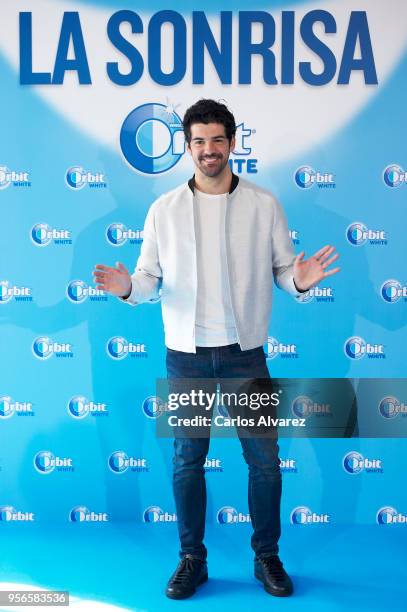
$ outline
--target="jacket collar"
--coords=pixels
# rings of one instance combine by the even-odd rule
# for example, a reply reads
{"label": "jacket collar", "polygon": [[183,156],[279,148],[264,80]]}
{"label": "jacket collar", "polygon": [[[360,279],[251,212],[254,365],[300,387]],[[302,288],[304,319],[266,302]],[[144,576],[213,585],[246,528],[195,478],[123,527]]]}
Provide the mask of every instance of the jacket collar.
{"label": "jacket collar", "polygon": [[[230,195],[236,188],[239,182],[239,177],[232,172],[232,179],[229,191]],[[195,175],[194,175],[188,180],[188,185],[193,194],[194,193],[195,185]]]}

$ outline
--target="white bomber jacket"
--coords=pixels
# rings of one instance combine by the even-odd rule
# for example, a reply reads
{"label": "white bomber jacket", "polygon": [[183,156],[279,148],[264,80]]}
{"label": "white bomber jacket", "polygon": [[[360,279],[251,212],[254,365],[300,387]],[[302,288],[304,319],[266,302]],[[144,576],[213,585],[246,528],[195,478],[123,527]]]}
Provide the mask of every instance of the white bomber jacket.
{"label": "white bomber jacket", "polygon": [[[266,342],[272,302],[273,278],[278,286],[295,296],[301,295],[293,281],[293,263],[295,256],[284,212],[280,204],[272,194],[256,185],[233,174],[230,190],[227,196],[225,225],[226,259],[232,308],[240,347],[245,350],[260,346]],[[168,348],[185,352],[195,353],[195,321],[197,294],[197,272],[195,234],[196,220],[196,208],[194,204],[194,177],[186,183],[162,195],[150,207],[146,217],[140,254],[131,278],[132,284],[131,292],[127,299],[118,298],[132,305],[161,300],[165,335],[165,343]]]}

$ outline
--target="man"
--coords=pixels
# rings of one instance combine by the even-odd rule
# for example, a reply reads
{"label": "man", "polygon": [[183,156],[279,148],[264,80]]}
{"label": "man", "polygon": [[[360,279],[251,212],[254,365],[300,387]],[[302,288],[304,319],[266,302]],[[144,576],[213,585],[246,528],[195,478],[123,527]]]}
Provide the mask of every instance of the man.
{"label": "man", "polygon": [[[117,263],[115,268],[98,264],[93,272],[97,288],[109,292],[132,305],[161,299],[167,351],[168,378],[270,378],[262,346],[267,338],[272,298],[272,281],[296,297],[340,269],[327,269],[339,256],[329,244],[304,261],[304,251],[295,257],[283,209],[271,193],[233,174],[228,163],[230,153],[235,149],[235,119],[225,105],[209,99],[201,99],[185,112],[183,126],[188,151],[195,165],[195,175],[186,183],[163,195],[152,204],[146,217],[142,247],[134,272],[131,276],[123,264]],[[293,592],[293,585],[279,558],[281,477],[276,437],[239,437],[249,470],[249,507],[253,528],[251,544],[255,554],[255,574],[269,594],[285,597]],[[173,485],[180,541],[180,561],[167,586],[166,596],[176,599],[188,598],[208,577],[204,539],[206,499],[204,464],[209,445],[207,438],[176,437],[174,441],[174,470]]]}

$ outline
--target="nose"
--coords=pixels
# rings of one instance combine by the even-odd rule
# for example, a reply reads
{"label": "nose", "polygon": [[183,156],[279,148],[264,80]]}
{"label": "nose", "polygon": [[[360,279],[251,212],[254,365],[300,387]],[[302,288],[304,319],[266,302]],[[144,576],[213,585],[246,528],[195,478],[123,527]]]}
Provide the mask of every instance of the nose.
{"label": "nose", "polygon": [[205,149],[205,155],[209,155],[213,154],[217,152],[216,145],[216,144],[210,141],[209,140],[206,144]]}

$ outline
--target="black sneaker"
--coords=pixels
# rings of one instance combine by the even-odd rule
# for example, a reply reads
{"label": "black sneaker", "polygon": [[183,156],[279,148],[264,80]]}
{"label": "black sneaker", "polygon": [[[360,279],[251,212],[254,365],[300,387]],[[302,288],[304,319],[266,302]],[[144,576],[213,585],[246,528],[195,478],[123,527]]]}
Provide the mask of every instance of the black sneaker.
{"label": "black sneaker", "polygon": [[189,597],[195,593],[196,587],[202,584],[208,580],[207,563],[200,559],[189,554],[186,554],[180,561],[175,571],[169,581],[165,592],[168,597],[174,599],[183,599]]}
{"label": "black sneaker", "polygon": [[284,569],[281,561],[277,555],[273,555],[263,558],[255,558],[255,577],[262,582],[266,591],[271,594],[277,596],[290,596],[293,592],[293,585],[290,578]]}

